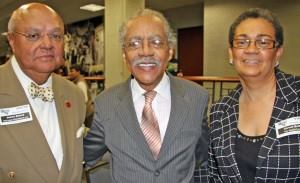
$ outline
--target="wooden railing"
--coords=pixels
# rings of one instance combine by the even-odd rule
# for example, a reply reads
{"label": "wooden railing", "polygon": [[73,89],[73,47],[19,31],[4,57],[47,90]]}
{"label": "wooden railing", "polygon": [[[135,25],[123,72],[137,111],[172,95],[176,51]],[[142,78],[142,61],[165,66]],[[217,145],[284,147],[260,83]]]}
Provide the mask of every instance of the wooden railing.
{"label": "wooden railing", "polygon": [[85,80],[90,81],[102,81],[102,82],[106,79],[102,76],[88,76],[83,78],[85,78]]}
{"label": "wooden railing", "polygon": [[[208,76],[183,76],[182,78],[196,82],[202,85],[209,90],[211,90],[210,94],[211,96],[211,102],[213,102],[215,101],[224,95],[224,91],[228,92],[225,94],[228,94],[239,82],[239,78],[237,77],[226,77]],[[227,86],[223,87],[225,86],[223,85],[229,85]]]}

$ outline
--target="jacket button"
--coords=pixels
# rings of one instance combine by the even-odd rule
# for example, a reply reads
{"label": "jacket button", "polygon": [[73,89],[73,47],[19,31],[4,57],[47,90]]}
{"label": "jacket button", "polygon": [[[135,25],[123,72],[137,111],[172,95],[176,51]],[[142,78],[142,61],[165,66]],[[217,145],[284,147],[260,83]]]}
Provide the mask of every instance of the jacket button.
{"label": "jacket button", "polygon": [[159,176],[160,175],[160,171],[158,170],[156,170],[154,174],[155,176]]}
{"label": "jacket button", "polygon": [[12,171],[8,173],[8,177],[11,179],[14,179],[16,175],[16,173]]}

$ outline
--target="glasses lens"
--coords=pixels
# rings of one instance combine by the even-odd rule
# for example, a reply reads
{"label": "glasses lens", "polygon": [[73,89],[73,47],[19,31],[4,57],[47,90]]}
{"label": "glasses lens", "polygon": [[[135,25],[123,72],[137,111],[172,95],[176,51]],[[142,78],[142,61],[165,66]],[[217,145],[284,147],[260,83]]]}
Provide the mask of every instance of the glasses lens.
{"label": "glasses lens", "polygon": [[276,40],[275,42],[275,40],[267,39],[259,39],[255,40],[245,39],[234,39],[233,42],[233,46],[234,48],[245,49],[249,47],[252,42],[256,42],[255,43],[256,48],[261,49],[270,49],[275,47]]}
{"label": "glasses lens", "polygon": [[256,46],[259,48],[263,49],[267,49],[274,48],[275,42],[274,40],[266,39],[262,39],[260,40],[256,40]]}
{"label": "glasses lens", "polygon": [[233,41],[233,47],[238,48],[242,48],[240,49],[247,48],[249,45],[250,40],[246,39],[236,39],[234,40]]}

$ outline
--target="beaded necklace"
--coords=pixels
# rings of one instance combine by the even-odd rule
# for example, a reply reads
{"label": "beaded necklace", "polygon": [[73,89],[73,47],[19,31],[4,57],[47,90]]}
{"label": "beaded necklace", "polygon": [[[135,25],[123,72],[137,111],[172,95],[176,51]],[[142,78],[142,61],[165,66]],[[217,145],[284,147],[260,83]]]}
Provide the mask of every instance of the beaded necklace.
{"label": "beaded necklace", "polygon": [[239,131],[241,130],[237,129],[237,138],[242,139],[246,141],[248,141],[254,143],[258,142],[263,141],[266,135],[254,136],[249,136],[245,135],[241,132]]}

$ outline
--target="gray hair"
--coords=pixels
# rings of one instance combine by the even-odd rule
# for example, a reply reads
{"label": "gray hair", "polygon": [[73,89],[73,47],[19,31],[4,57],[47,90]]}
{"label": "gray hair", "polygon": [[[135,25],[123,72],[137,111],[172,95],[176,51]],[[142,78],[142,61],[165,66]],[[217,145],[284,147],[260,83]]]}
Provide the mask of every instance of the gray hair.
{"label": "gray hair", "polygon": [[284,39],[283,34],[283,29],[278,19],[275,14],[274,14],[270,11],[266,9],[258,8],[251,8],[239,15],[235,20],[230,27],[229,32],[229,43],[232,48],[233,44],[233,41],[235,32],[238,25],[242,22],[247,19],[252,18],[256,19],[261,18],[271,23],[275,31],[276,47],[281,47],[283,44]]}
{"label": "gray hair", "polygon": [[147,16],[160,18],[159,19],[163,22],[165,33],[167,35],[168,43],[170,48],[175,48],[176,44],[176,38],[174,33],[169,23],[163,14],[157,11],[149,9],[143,9],[139,11],[136,14],[130,18],[124,23],[122,25],[120,28],[119,32],[120,40],[122,46],[124,49],[125,43],[125,36],[127,32],[127,28],[128,22],[138,17]]}

